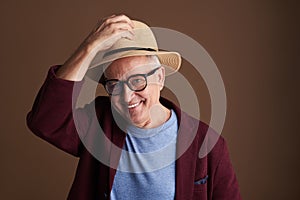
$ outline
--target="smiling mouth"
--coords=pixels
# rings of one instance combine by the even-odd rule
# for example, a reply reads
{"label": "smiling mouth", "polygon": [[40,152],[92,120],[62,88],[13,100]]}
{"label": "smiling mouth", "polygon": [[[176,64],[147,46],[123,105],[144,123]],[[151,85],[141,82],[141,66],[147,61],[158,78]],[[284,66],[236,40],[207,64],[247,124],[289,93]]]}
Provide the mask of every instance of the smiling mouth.
{"label": "smiling mouth", "polygon": [[128,109],[131,109],[136,107],[141,104],[142,101],[132,104],[128,105]]}

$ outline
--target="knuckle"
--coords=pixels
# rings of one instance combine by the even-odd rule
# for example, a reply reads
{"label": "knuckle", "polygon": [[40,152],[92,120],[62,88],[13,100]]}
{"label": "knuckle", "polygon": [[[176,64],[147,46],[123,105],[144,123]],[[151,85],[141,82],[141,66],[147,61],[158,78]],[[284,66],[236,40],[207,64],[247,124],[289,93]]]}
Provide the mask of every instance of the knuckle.
{"label": "knuckle", "polygon": [[114,24],[113,23],[109,23],[105,26],[107,26],[107,28],[112,29],[114,28]]}
{"label": "knuckle", "polygon": [[110,32],[113,34],[114,34],[118,33],[118,30],[116,29],[114,29]]}
{"label": "knuckle", "polygon": [[108,19],[106,19],[103,21],[103,25],[106,26],[108,25],[110,20]]}

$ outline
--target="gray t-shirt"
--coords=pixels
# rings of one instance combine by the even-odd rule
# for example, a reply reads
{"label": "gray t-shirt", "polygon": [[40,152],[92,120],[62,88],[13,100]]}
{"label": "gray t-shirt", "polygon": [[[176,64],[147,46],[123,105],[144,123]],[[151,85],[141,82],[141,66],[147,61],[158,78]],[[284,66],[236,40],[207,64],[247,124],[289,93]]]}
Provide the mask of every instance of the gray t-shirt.
{"label": "gray t-shirt", "polygon": [[176,146],[178,127],[177,118],[175,113],[172,109],[170,119],[161,126],[151,129],[143,129],[132,126],[127,127],[127,132],[126,141],[121,156],[117,172],[115,176],[111,193],[111,200],[155,200],[159,199],[170,200],[175,198],[175,170],[176,150]]}

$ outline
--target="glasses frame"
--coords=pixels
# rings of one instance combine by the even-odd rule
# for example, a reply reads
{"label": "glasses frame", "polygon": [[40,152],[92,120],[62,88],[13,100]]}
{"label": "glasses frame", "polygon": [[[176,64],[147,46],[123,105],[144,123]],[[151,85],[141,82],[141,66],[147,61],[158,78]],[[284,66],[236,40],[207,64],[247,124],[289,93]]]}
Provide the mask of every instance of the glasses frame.
{"label": "glasses frame", "polygon": [[[127,80],[121,81],[123,80],[115,79],[107,79],[100,83],[104,86],[104,87],[107,93],[111,96],[116,96],[121,94],[124,90],[124,84],[126,84],[131,91],[139,92],[144,90],[147,87],[148,83],[147,77],[148,77],[154,74],[157,70],[161,68],[161,66],[158,67],[152,70],[146,74],[134,74],[128,77]],[[129,83],[129,80],[133,77],[137,77],[135,76],[140,76],[144,77],[146,82],[144,87],[140,89],[136,90],[132,89]],[[117,81],[119,85],[120,84],[121,84],[121,88],[120,92],[116,94],[112,93],[111,93],[107,90],[106,85],[106,84],[111,81]]]}

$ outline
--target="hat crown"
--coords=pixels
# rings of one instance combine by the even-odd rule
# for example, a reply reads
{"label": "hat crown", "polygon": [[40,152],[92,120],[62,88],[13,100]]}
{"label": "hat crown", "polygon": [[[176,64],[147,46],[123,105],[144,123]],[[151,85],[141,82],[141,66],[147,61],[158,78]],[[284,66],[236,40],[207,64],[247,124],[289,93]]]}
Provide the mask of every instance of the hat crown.
{"label": "hat crown", "polygon": [[[161,65],[165,67],[165,72],[166,76],[172,74],[177,71],[180,67],[181,63],[181,57],[179,53],[170,51],[163,50],[159,50],[156,39],[152,31],[149,26],[142,22],[134,20],[131,21],[135,24],[133,29],[134,35],[132,39],[122,38],[116,41],[110,48],[105,51],[99,51],[93,59],[90,64],[88,72],[88,76],[92,77],[99,73],[102,74],[105,67],[109,66],[111,62],[122,58],[134,56],[157,56],[161,64]],[[98,81],[100,79],[96,78],[94,79]]]}
{"label": "hat crown", "polygon": [[158,46],[154,35],[152,31],[149,26],[142,22],[134,20],[131,21],[134,23],[134,27],[133,30],[134,34],[133,39],[130,40],[126,38],[122,38],[117,41],[108,51],[125,48],[131,47],[144,48],[149,48],[153,49],[157,51],[158,50]]}

